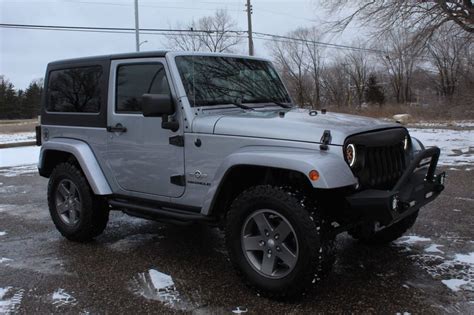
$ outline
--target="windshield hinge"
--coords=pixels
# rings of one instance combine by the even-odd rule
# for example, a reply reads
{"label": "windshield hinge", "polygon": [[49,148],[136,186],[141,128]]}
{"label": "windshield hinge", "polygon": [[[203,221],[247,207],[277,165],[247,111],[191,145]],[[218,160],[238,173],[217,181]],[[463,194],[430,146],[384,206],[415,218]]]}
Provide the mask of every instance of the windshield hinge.
{"label": "windshield hinge", "polygon": [[320,149],[323,150],[327,150],[328,148],[328,146],[331,142],[332,138],[330,130],[325,130],[323,133],[323,134],[320,141],[322,144],[320,145]]}
{"label": "windshield hinge", "polygon": [[184,147],[184,136],[180,135],[176,136],[174,136],[169,138],[169,144],[180,147]]}

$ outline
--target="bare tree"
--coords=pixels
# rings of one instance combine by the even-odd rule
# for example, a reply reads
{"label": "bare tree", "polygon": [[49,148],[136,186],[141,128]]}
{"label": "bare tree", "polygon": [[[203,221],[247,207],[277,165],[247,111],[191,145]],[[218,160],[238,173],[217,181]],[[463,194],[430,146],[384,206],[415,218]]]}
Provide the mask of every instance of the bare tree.
{"label": "bare tree", "polygon": [[320,31],[315,27],[311,27],[303,31],[302,34],[306,41],[304,42],[307,52],[307,66],[309,70],[310,74],[312,78],[312,89],[313,99],[312,103],[315,108],[321,108],[322,102],[321,98],[322,96],[321,86],[323,65],[323,57],[322,55],[323,49],[315,43],[322,40],[322,35]]}
{"label": "bare tree", "polygon": [[381,1],[373,0],[369,1],[363,0],[336,0],[332,1],[320,1],[326,8],[329,13],[339,12],[343,9],[352,9],[350,13],[332,23],[332,28],[337,31],[342,31],[352,22],[358,22],[364,25],[374,25],[378,26],[376,32],[377,35],[386,36],[393,29],[404,28],[409,30],[416,31],[416,35],[413,39],[417,41],[425,41],[431,37],[440,27],[447,24],[452,25],[456,25],[459,30],[470,33],[474,33],[474,6],[472,0],[409,0],[405,1],[399,0],[391,0]]}
{"label": "bare tree", "polygon": [[395,99],[397,103],[406,103],[412,101],[412,88],[411,88],[413,73],[418,63],[420,62],[424,47],[421,45],[413,45],[412,36],[404,29],[390,31],[385,41],[385,49],[388,53],[380,55],[380,59],[385,66],[389,76],[390,83]]}
{"label": "bare tree", "polygon": [[281,40],[275,39],[270,45],[271,52],[274,59],[274,61],[282,72],[284,77],[288,77],[287,83],[292,91],[293,89],[297,103],[303,106],[308,102],[306,84],[308,75],[307,60],[306,60],[308,53],[304,44],[301,40],[307,31],[302,28],[296,30],[291,32],[287,36],[293,39],[285,40]]}
{"label": "bare tree", "polygon": [[[189,32],[181,32],[172,36],[169,36],[167,40],[170,48],[179,50],[198,51],[225,52],[232,52],[234,48],[242,42],[243,38],[236,33],[237,28],[237,24],[227,12],[226,10],[217,10],[213,15],[200,18],[197,22],[192,22],[188,24],[186,28],[190,30]],[[183,26],[178,25],[178,29]]]}
{"label": "bare tree", "polygon": [[332,65],[327,67],[323,70],[322,77],[323,96],[324,100],[327,105],[346,106],[349,104],[350,93],[349,88],[349,84],[343,60],[339,60],[342,58],[336,58]]}
{"label": "bare tree", "polygon": [[437,70],[438,74],[437,84],[441,95],[451,97],[455,92],[463,73],[465,63],[468,59],[470,47],[472,49],[472,41],[467,38],[452,36],[446,28],[444,30],[431,39],[428,45],[430,60]]}
{"label": "bare tree", "polygon": [[359,107],[363,103],[364,99],[364,93],[370,70],[368,64],[368,59],[367,54],[365,54],[360,50],[354,50],[356,51],[351,51],[345,56],[344,61],[344,69],[347,74],[349,78],[350,85],[349,88],[352,95],[353,93],[356,99],[356,103]]}

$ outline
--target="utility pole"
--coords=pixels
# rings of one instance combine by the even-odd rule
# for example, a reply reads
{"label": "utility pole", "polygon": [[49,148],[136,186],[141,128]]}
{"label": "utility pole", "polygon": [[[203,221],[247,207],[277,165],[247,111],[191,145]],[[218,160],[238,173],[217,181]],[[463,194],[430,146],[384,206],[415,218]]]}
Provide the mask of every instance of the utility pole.
{"label": "utility pole", "polygon": [[139,23],[138,6],[138,0],[134,0],[135,14],[135,26],[136,44],[136,51],[139,52],[140,50],[139,32]]}
{"label": "utility pole", "polygon": [[249,51],[249,55],[252,56],[254,55],[253,37],[252,26],[252,21],[251,17],[252,13],[252,6],[250,2],[250,0],[247,0],[246,7],[248,23],[248,39]]}

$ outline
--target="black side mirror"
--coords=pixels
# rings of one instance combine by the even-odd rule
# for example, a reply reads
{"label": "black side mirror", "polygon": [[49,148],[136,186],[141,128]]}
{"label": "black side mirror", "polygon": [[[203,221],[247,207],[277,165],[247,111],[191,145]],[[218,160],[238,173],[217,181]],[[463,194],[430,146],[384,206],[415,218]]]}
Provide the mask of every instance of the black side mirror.
{"label": "black side mirror", "polygon": [[165,115],[172,115],[174,112],[174,105],[170,94],[142,94],[142,112],[145,117],[159,117]]}
{"label": "black side mirror", "polygon": [[167,94],[142,94],[142,110],[143,116],[148,117],[162,117],[162,128],[171,130],[174,132],[179,129],[179,123],[176,121],[169,121],[168,116],[174,114],[175,110],[173,101],[171,95]]}

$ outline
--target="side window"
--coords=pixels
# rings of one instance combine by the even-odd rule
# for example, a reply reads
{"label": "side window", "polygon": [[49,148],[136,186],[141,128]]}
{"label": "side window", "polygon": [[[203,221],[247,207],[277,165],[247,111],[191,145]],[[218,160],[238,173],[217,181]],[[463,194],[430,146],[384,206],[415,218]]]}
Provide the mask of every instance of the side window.
{"label": "side window", "polygon": [[101,66],[92,66],[88,67],[82,67],[51,71],[49,75],[47,91],[47,103],[46,110],[49,112],[68,112],[91,113],[97,113],[100,111],[101,97],[101,80],[103,73]]}
{"label": "side window", "polygon": [[157,63],[148,64],[134,64],[122,65],[118,67],[117,72],[116,99],[116,112],[141,113],[141,103],[140,101],[143,94],[170,94],[169,84],[166,77],[166,73],[163,64]]}

